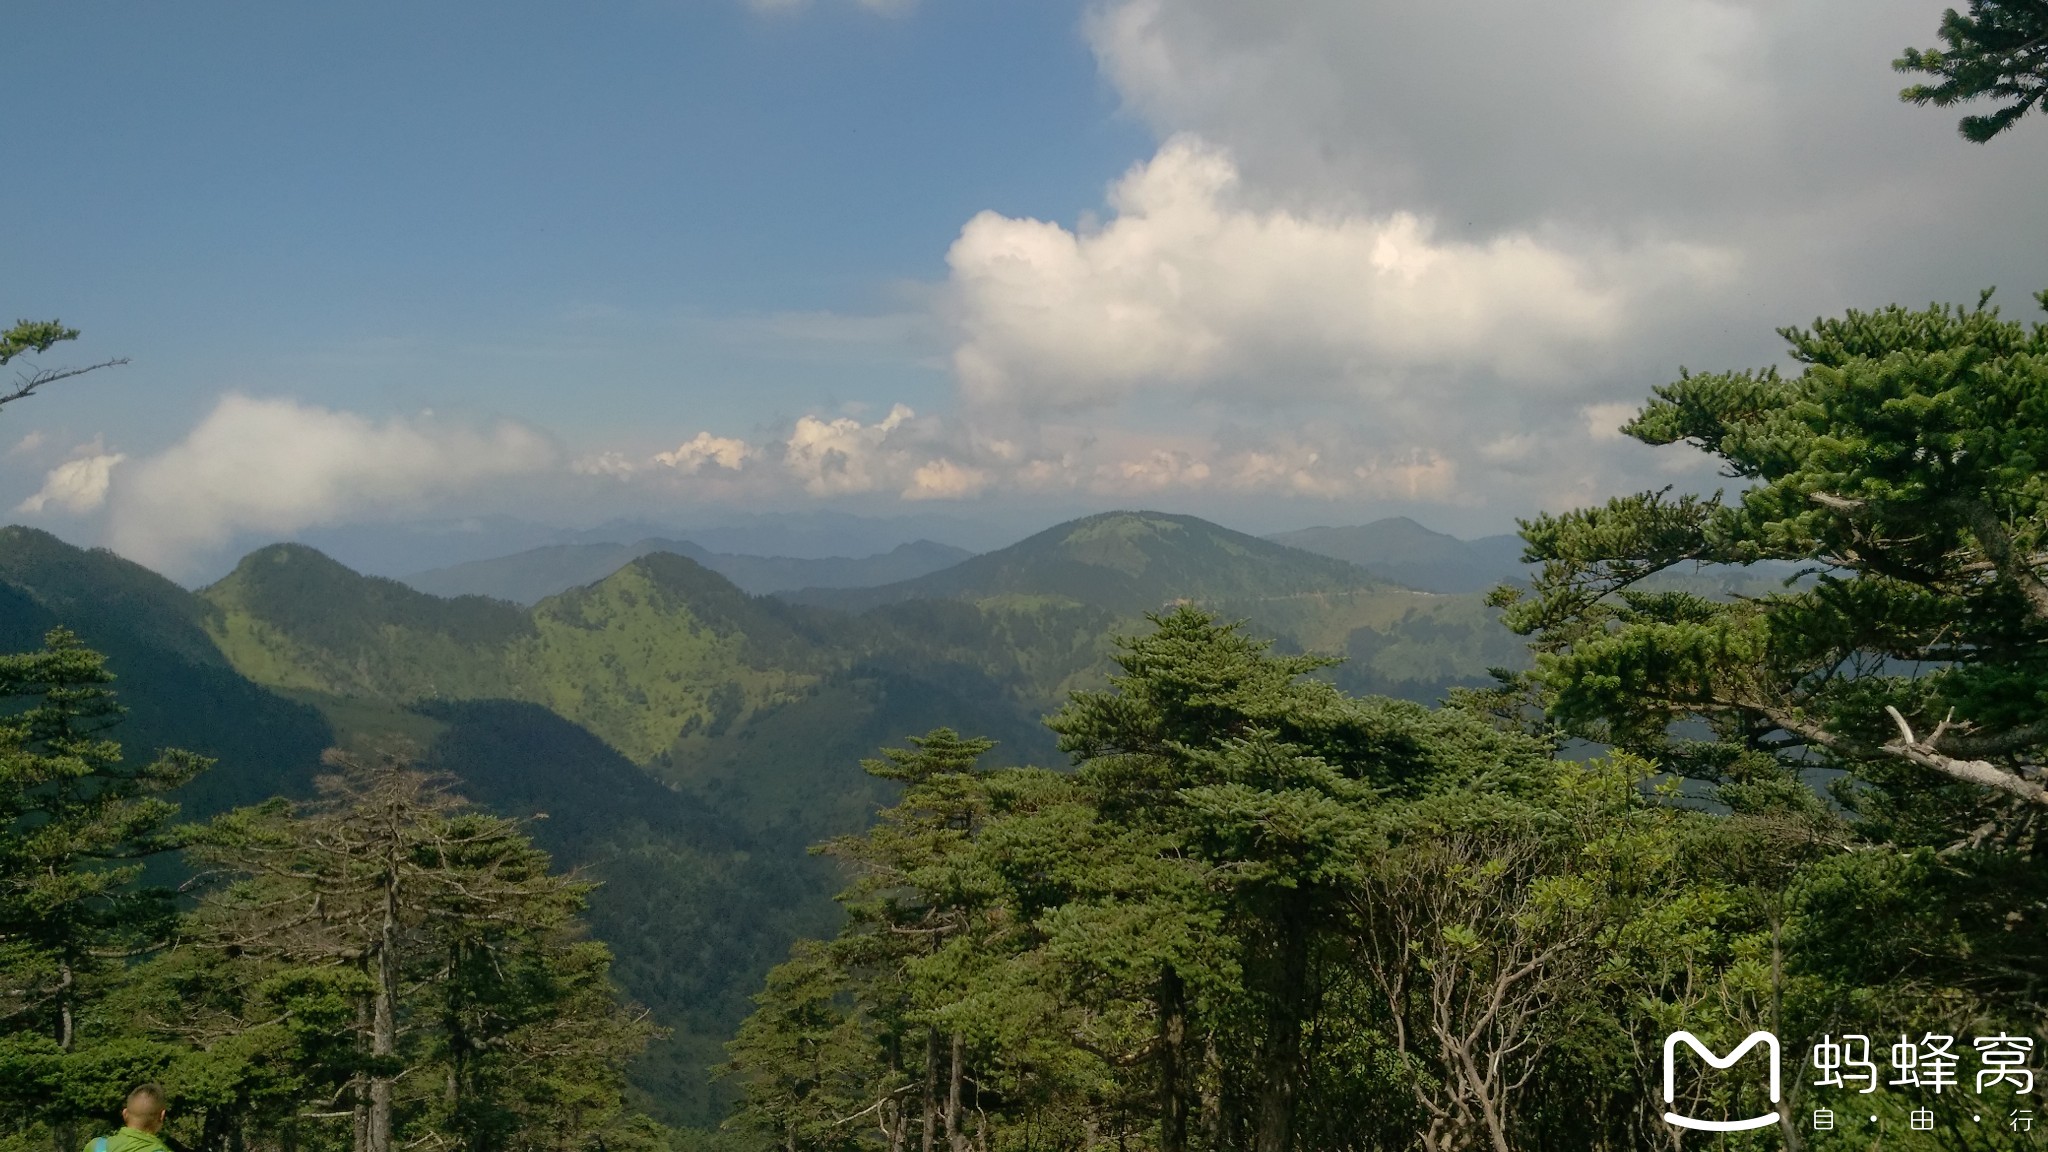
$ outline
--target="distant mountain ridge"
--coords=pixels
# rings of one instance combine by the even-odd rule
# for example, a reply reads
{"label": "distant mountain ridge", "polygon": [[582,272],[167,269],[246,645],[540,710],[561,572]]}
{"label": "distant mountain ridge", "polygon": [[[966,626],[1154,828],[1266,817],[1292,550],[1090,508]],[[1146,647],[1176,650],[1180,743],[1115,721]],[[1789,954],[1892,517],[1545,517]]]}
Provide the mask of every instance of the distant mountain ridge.
{"label": "distant mountain ridge", "polygon": [[[963,518],[926,511],[890,516],[868,516],[823,510],[803,512],[738,512],[674,520],[643,517],[617,518],[579,528],[502,515],[346,524],[307,528],[291,540],[319,550],[361,573],[395,578],[557,545],[597,544],[629,545],[644,539],[687,540],[715,554],[816,559],[867,556],[924,538],[976,552],[1006,545],[1032,528],[1010,516]],[[230,571],[236,557],[277,540],[237,536],[233,554],[216,555],[192,573],[187,588],[213,582]]]}
{"label": "distant mountain ridge", "polygon": [[1518,535],[1497,535],[1465,540],[1429,529],[1407,517],[1394,517],[1350,527],[1316,527],[1271,535],[1265,539],[1356,564],[1388,582],[1424,591],[1451,594],[1481,593],[1500,583],[1525,577],[1528,566],[1521,561],[1524,544]]}
{"label": "distant mountain ridge", "polygon": [[855,611],[912,600],[992,600],[1007,597],[1055,598],[1131,617],[1184,600],[1213,603],[1254,601],[1342,591],[1383,590],[1387,584],[1354,564],[1237,532],[1195,517],[1153,512],[1110,512],[1062,523],[1001,550],[985,553],[934,573],[871,588],[847,589],[808,588],[780,596],[790,601]]}
{"label": "distant mountain ridge", "polygon": [[860,557],[807,558],[716,553],[690,540],[655,537],[628,544],[606,542],[544,546],[511,555],[421,572],[404,578],[403,582],[418,590],[440,596],[482,595],[528,606],[572,588],[597,583],[639,557],[660,551],[684,556],[727,578],[743,591],[755,595],[813,587],[860,587],[896,582],[943,569],[974,555],[967,550],[923,539],[899,545],[886,552]]}

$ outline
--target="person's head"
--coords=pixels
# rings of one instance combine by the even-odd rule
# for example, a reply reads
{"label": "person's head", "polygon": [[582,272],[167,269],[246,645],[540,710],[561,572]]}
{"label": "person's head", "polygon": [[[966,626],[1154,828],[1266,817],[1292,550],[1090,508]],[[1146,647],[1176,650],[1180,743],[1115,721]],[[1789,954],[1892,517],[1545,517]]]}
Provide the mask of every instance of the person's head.
{"label": "person's head", "polygon": [[139,1131],[153,1134],[163,1126],[166,1116],[165,1096],[162,1088],[154,1083],[144,1083],[136,1087],[128,1094],[123,1111],[123,1121],[126,1126]]}

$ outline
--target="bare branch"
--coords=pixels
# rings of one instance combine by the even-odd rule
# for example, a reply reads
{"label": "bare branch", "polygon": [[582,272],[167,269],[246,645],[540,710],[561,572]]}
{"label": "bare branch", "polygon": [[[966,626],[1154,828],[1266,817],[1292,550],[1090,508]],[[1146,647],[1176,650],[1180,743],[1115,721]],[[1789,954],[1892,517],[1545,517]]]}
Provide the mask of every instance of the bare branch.
{"label": "bare branch", "polygon": [[29,397],[39,388],[58,381],[71,378],[104,368],[129,364],[129,358],[120,357],[85,366],[59,369],[38,369],[18,376],[14,391],[0,395],[0,406]]}

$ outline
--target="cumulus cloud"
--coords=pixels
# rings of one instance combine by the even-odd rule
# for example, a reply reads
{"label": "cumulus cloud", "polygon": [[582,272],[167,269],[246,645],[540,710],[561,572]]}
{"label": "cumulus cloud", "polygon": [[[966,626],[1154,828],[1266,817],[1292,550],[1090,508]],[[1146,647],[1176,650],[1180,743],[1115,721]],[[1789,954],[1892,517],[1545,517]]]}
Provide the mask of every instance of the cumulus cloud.
{"label": "cumulus cloud", "polygon": [[417,507],[486,482],[553,466],[556,453],[545,437],[510,422],[480,428],[445,423],[429,416],[374,422],[357,415],[282,399],[228,395],[180,443],[122,469],[109,494],[108,542],[123,555],[161,570],[180,571],[198,554],[226,543],[240,530],[284,535],[311,526],[390,510]]}
{"label": "cumulus cloud", "polygon": [[784,445],[783,466],[800,480],[806,492],[818,496],[866,493],[883,485],[892,458],[901,459],[901,449],[892,452],[892,434],[905,427],[916,417],[912,409],[897,403],[883,420],[868,425],[848,416],[829,420],[809,415],[800,418]]}
{"label": "cumulus cloud", "polygon": [[[1822,0],[1793,6],[1746,0],[1596,0],[1565,8],[1467,0],[1420,5],[1384,0],[1093,0],[1083,27],[1105,78],[1160,144],[1111,186],[1103,218],[1073,225],[989,209],[967,220],[948,252],[947,300],[962,421],[1000,428],[1019,453],[950,451],[945,458],[992,476],[987,491],[1054,489],[1117,493],[1254,491],[1316,499],[1484,502],[1518,513],[1695,472],[1695,454],[1647,450],[1617,430],[1679,364],[1745,367],[1781,360],[1783,323],[1896,300],[1965,299],[1986,282],[2039,286],[2032,256],[2048,239],[2035,190],[2048,181],[2048,151],[1957,142],[1951,113],[1901,106],[1889,62],[1903,45],[1932,41],[1935,18],[1915,0]],[[1094,441],[1053,448],[1018,429],[1086,411]],[[1173,445],[1143,444],[1138,429],[1203,425],[1210,431]]]}
{"label": "cumulus cloud", "polygon": [[1517,232],[1662,238],[1739,253],[1748,272],[1737,285],[1676,294],[1645,308],[1637,339],[1664,347],[1657,363],[1697,357],[1677,342],[1772,351],[1776,326],[1843,307],[1964,297],[1987,282],[2038,288],[2030,256],[2048,242],[2048,219],[2035,208],[2048,160],[2041,148],[1970,147],[1955,137],[1956,111],[1904,106],[1890,62],[1906,44],[1932,45],[1940,11],[1915,0],[1817,0],[1793,5],[1746,0],[1592,0],[1564,6],[1453,0],[1418,5],[1387,0],[1096,0],[1085,27],[1100,67],[1125,104],[1163,138],[1190,131],[1231,150],[1248,182],[1292,204],[1395,206],[1419,212],[1463,239]]}
{"label": "cumulus cloud", "polygon": [[83,446],[73,458],[48,471],[41,489],[18,504],[14,510],[20,514],[39,515],[52,505],[75,515],[91,512],[105,504],[115,467],[127,459],[124,454],[104,452],[96,439],[91,445]]}
{"label": "cumulus cloud", "polygon": [[8,456],[22,455],[34,452],[44,444],[46,437],[42,431],[38,430],[27,433],[9,449]]}
{"label": "cumulus cloud", "polygon": [[742,440],[714,436],[708,432],[699,432],[695,437],[671,451],[658,454],[653,458],[654,462],[685,474],[697,474],[706,464],[730,471],[738,471],[747,460],[759,454],[756,449]]}
{"label": "cumulus cloud", "polygon": [[944,499],[963,499],[980,495],[989,485],[989,474],[982,469],[959,464],[949,459],[939,458],[920,466],[913,471],[909,484],[902,493],[903,498],[911,500]]}
{"label": "cumulus cloud", "polygon": [[[1382,448],[1352,426],[1323,422],[1253,433],[1175,435],[1043,422],[995,436],[965,417],[921,417],[899,404],[883,419],[868,424],[850,417],[803,416],[785,438],[760,444],[742,443],[749,465],[743,473],[709,469],[702,476],[674,475],[672,479],[697,493],[744,499],[892,494],[906,500],[966,500],[994,493],[1085,496],[1120,502],[1193,493],[1329,500],[1459,501],[1460,462],[1437,448]],[[1483,463],[1511,468],[1538,452],[1539,438],[1525,435],[1506,456],[1493,444],[1474,454]]]}
{"label": "cumulus cloud", "polygon": [[1109,194],[1114,218],[1093,232],[983,211],[965,226],[948,255],[963,337],[954,357],[960,385],[971,402],[1058,407],[1105,405],[1146,386],[1233,392],[1269,399],[1276,390],[1327,396],[1383,390],[1406,370],[1477,370],[1524,377],[1555,375],[1622,331],[1632,293],[1675,276],[1725,275],[1728,262],[1706,249],[1662,244],[1619,254],[1570,252],[1520,232],[1473,242],[1440,239],[1426,218],[1405,210],[1376,215],[1259,207],[1241,195],[1239,170],[1228,154],[1192,135],[1178,135],[1122,178]]}
{"label": "cumulus cloud", "polygon": [[1592,0],[1565,6],[1458,0],[1417,5],[1385,0],[1277,0],[1253,6],[1226,0],[1105,0],[1092,7],[1086,29],[1100,66],[1130,108],[1163,134],[1193,130],[1238,149],[1261,181],[1313,196],[1435,206],[1482,231],[1568,216],[1612,226],[1654,218],[1693,220],[1727,208],[1810,207],[1814,196],[1852,192],[1871,178],[1921,180],[1942,174],[1895,169],[1921,141],[1955,145],[1951,115],[1901,107],[1889,62],[1904,44],[1931,41],[1938,13],[1913,0],[1820,0],[1795,6],[1742,0]]}

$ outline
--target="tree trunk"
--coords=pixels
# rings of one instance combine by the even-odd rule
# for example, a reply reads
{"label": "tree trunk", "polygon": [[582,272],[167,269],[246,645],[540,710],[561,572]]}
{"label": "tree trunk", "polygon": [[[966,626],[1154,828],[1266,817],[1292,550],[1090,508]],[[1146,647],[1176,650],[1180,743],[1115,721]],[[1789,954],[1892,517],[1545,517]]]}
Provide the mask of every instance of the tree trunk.
{"label": "tree trunk", "polygon": [[961,1094],[963,1075],[964,1037],[956,1031],[951,1037],[951,1060],[948,1099],[945,1122],[948,1142],[950,1152],[965,1152],[966,1145],[964,1133],[960,1124]]}
{"label": "tree trunk", "polygon": [[938,1074],[940,1055],[940,1042],[936,1028],[928,1029],[925,1061],[926,1079],[921,1135],[921,1152],[934,1152],[938,1119]]}
{"label": "tree trunk", "polygon": [[1288,908],[1278,919],[1273,959],[1268,980],[1267,1033],[1260,1058],[1259,1112],[1254,1152],[1289,1152],[1292,1142],[1292,1128],[1298,1095],[1304,1002],[1307,980],[1308,923],[1304,909]]}
{"label": "tree trunk", "polygon": [[73,1004],[73,990],[76,982],[73,969],[67,958],[59,963],[60,978],[57,987],[57,1000],[59,1011],[59,1034],[57,1038],[60,1051],[68,1052],[72,1049],[74,1037]]}
{"label": "tree trunk", "polygon": [[[376,948],[376,985],[373,993],[372,1056],[383,1064],[396,1054],[396,1005],[398,985],[398,913],[399,885],[396,860],[388,861],[384,882],[383,916]],[[365,1152],[391,1152],[393,1079],[381,1070],[370,1081],[370,1104]]]}
{"label": "tree trunk", "polygon": [[1186,1027],[1185,985],[1176,969],[1170,964],[1164,968],[1159,993],[1159,1064],[1160,1152],[1185,1152],[1187,1141],[1187,1096],[1182,1069]]}
{"label": "tree trunk", "polygon": [[1205,1077],[1201,1090],[1201,1126],[1207,1146],[1211,1149],[1221,1149],[1223,1141],[1222,1103],[1220,1089],[1222,1080],[1221,1061],[1212,1031],[1204,1037],[1204,1061]]}
{"label": "tree trunk", "polygon": [[[369,1146],[370,1110],[368,1079],[359,1073],[351,1081],[351,1097],[353,1112],[353,1125],[352,1152],[366,1152]],[[357,1006],[356,1035],[360,1044],[360,1038],[370,1032],[371,1005],[367,1002],[359,1001]]]}

